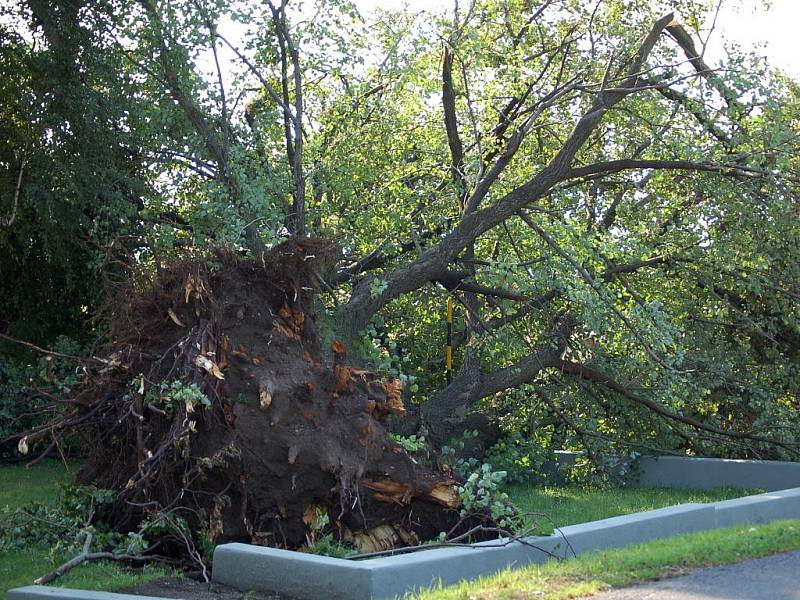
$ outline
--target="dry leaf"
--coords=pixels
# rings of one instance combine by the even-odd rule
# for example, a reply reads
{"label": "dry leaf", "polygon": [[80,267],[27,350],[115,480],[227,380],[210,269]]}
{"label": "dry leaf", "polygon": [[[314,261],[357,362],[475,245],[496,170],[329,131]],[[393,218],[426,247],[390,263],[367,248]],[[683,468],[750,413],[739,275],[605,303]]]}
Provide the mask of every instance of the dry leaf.
{"label": "dry leaf", "polygon": [[314,520],[316,516],[317,512],[321,510],[319,507],[313,504],[309,504],[304,511],[303,516],[303,521],[306,525],[310,525]]}
{"label": "dry leaf", "polygon": [[188,303],[192,293],[195,289],[194,284],[194,279],[192,275],[188,275],[185,285],[185,303]]}
{"label": "dry leaf", "polygon": [[272,400],[272,396],[270,392],[266,388],[262,388],[259,393],[260,407],[262,411],[266,411],[271,404]]}

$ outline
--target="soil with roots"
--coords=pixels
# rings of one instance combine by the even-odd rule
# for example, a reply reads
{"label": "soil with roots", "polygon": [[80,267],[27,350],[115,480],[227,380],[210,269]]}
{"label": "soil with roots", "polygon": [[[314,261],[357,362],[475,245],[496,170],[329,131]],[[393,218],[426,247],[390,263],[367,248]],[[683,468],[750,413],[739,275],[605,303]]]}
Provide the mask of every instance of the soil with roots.
{"label": "soil with roots", "polygon": [[82,406],[49,427],[27,436],[26,444],[77,428],[90,434],[90,457],[79,477],[80,482],[119,492],[108,518],[119,531],[134,531],[146,517],[158,513],[180,517],[196,539],[173,540],[173,552],[180,553],[181,542],[193,552],[200,533],[209,542],[241,541],[297,549],[327,534],[366,553],[418,543],[446,532],[473,531],[477,522],[491,525],[489,519],[460,520],[457,476],[434,460],[414,458],[388,436],[387,419],[404,415],[401,382],[352,365],[342,341],[319,333],[313,311],[318,275],[333,266],[338,250],[328,241],[295,238],[276,247],[260,260],[244,260],[230,253],[219,252],[211,259],[181,261],[162,271],[152,280],[118,295],[109,318],[110,343],[105,364],[91,375],[91,394],[82,398]]}

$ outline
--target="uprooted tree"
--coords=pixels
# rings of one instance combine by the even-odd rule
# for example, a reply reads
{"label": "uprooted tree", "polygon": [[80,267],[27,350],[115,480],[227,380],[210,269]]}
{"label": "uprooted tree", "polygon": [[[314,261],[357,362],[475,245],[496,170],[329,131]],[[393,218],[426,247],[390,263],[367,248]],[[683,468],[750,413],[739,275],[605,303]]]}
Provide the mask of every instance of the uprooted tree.
{"label": "uprooted tree", "polygon": [[[600,463],[599,451],[643,448],[779,458],[797,453],[798,365],[797,86],[749,56],[732,56],[726,68],[710,67],[689,23],[702,23],[701,6],[681,6],[687,15],[656,15],[648,2],[626,12],[614,2],[473,2],[446,20],[394,13],[366,25],[348,5],[328,7],[292,25],[286,4],[267,3],[264,13],[244,7],[254,31],[241,43],[221,33],[222,8],[215,3],[112,2],[98,8],[76,1],[73,13],[33,0],[26,6],[47,49],[63,46],[65,32],[94,29],[89,41],[118,57],[136,105],[121,112],[144,133],[134,159],[149,167],[130,232],[110,240],[101,271],[107,274],[106,349],[87,364],[84,391],[58,405],[55,417],[20,439],[26,449],[81,430],[92,435],[91,456],[82,480],[119,491],[113,519],[120,528],[133,528],[149,511],[181,509],[211,540],[246,539],[294,547],[304,544],[316,514],[327,514],[342,539],[382,538],[366,548],[411,543],[451,528],[460,520],[456,475],[437,461],[417,461],[387,435],[390,427],[419,432],[436,448],[474,426],[486,432],[487,415],[518,424],[535,444],[547,438],[583,448]],[[456,299],[460,315],[453,339],[457,368],[445,384],[439,320],[447,294]],[[48,143],[32,129],[19,152],[13,210],[26,202],[25,161]],[[228,78],[222,50],[242,76]],[[212,65],[208,81],[195,68]]]}

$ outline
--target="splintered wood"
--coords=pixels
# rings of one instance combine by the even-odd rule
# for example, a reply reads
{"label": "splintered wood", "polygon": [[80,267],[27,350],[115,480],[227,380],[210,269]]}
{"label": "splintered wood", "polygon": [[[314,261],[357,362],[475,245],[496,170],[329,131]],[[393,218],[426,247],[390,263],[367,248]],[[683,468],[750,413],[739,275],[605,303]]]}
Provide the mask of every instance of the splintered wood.
{"label": "splintered wood", "polygon": [[352,544],[358,549],[360,553],[369,553],[385,551],[404,545],[409,546],[415,546],[420,544],[420,539],[415,533],[397,525],[393,526],[384,524],[371,529],[367,531],[349,532],[345,533],[344,540]]}
{"label": "splintered wood", "polygon": [[377,480],[370,480],[366,479],[362,482],[364,487],[373,491],[373,499],[383,502],[404,505],[408,504],[413,497],[428,500],[449,508],[458,508],[461,503],[454,480],[439,481],[428,490],[423,489],[415,490],[408,484],[393,481],[389,479]]}

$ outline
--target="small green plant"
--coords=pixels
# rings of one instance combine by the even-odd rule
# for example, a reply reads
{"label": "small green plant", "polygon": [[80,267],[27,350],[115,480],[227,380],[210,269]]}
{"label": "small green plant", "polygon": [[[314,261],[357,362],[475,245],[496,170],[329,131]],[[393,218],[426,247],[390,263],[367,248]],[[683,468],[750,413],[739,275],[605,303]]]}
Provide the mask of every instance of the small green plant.
{"label": "small green plant", "polygon": [[415,453],[424,449],[426,445],[426,441],[424,436],[418,436],[414,434],[408,436],[404,436],[397,434],[390,434],[391,439],[399,444],[409,453]]}
{"label": "small green plant", "polygon": [[388,281],[376,277],[371,280],[369,284],[371,298],[375,298],[381,296],[388,286]]}
{"label": "small green plant", "polygon": [[[187,384],[176,379],[170,383],[164,382],[145,391],[145,399],[149,402],[160,403],[165,411],[172,416],[181,407],[185,407],[187,413],[193,413],[197,407],[207,408],[211,407],[211,401],[202,391],[196,383]],[[145,387],[143,379],[137,378],[134,381],[134,386],[141,390]]]}
{"label": "small green plant", "polygon": [[308,525],[309,531],[306,535],[307,543],[304,549],[307,553],[329,556],[339,558],[345,558],[356,553],[356,550],[352,547],[341,543],[336,540],[332,532],[324,532],[330,526],[330,518],[326,510],[320,507],[315,507],[313,517]]}
{"label": "small green plant", "polygon": [[327,533],[316,539],[314,543],[306,546],[305,551],[312,554],[321,555],[337,558],[347,558],[357,554],[357,550],[353,547],[336,541],[332,533]]}

